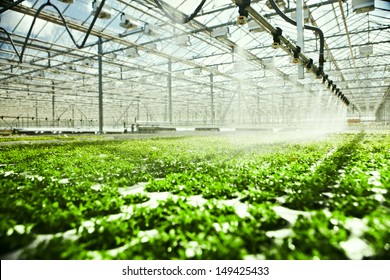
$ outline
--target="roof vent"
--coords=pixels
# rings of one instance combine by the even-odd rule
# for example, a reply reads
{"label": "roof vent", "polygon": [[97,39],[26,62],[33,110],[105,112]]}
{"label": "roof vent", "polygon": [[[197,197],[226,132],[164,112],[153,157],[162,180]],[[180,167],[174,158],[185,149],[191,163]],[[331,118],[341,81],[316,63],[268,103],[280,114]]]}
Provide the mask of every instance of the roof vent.
{"label": "roof vent", "polygon": [[263,27],[256,22],[255,21],[252,21],[248,22],[248,28],[249,32],[261,32],[265,31],[264,27]]}
{"label": "roof vent", "polygon": [[[99,14],[98,13],[98,18],[103,19],[110,19],[111,17],[111,8],[109,5],[105,4],[104,5],[101,10]],[[101,1],[99,1],[95,0],[92,4],[93,11],[92,9],[91,15],[93,15],[94,16],[97,12],[101,4]]]}
{"label": "roof vent", "polygon": [[131,21],[131,18],[124,13],[122,13],[120,17],[120,21],[119,25],[124,28],[127,29],[133,29],[137,27],[137,25]]}
{"label": "roof vent", "polygon": [[365,57],[373,54],[373,45],[363,45],[365,46],[360,46],[359,51],[361,56]]}
{"label": "roof vent", "polygon": [[212,31],[211,35],[216,38],[221,39],[226,39],[228,38],[230,34],[229,33],[229,28],[227,27],[220,27],[222,28],[217,28],[213,30]]}
{"label": "roof vent", "polygon": [[375,10],[375,0],[352,0],[352,8],[354,12],[358,14],[361,13],[366,13]]}
{"label": "roof vent", "polygon": [[129,57],[133,58],[138,57],[140,56],[138,52],[138,49],[135,47],[131,47],[133,48],[130,48],[126,50],[125,49],[125,54],[128,58]]}

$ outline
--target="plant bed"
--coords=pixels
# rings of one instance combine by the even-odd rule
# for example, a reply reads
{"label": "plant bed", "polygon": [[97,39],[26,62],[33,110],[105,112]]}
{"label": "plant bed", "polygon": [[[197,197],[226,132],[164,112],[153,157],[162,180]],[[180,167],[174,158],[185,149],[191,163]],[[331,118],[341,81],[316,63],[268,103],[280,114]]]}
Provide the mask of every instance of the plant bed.
{"label": "plant bed", "polygon": [[[390,174],[388,168],[390,160],[390,134],[341,134],[320,141],[290,144],[286,143],[264,144],[253,141],[235,141],[219,137],[189,137],[131,140],[69,141],[58,143],[5,145],[0,148],[0,208],[1,212],[0,239],[3,255],[21,249],[19,258],[38,259],[242,259],[254,256],[267,259],[389,259],[388,237],[390,198]],[[355,255],[347,249],[356,241],[367,249]],[[364,225],[358,235],[350,225],[351,221]],[[75,233],[74,238],[66,238],[68,232]],[[40,241],[47,233],[50,238]],[[138,184],[146,186],[138,189]]]}

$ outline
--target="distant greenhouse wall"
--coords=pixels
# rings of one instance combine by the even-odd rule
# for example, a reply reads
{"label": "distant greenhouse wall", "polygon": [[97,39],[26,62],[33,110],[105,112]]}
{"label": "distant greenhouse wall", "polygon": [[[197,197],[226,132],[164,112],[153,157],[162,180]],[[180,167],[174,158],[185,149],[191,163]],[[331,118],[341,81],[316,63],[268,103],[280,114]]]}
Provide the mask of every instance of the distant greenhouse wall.
{"label": "distant greenhouse wall", "polygon": [[386,124],[389,124],[390,122],[390,88],[389,88],[386,93],[385,93],[381,103],[378,108],[377,112],[376,113],[376,121],[379,122]]}

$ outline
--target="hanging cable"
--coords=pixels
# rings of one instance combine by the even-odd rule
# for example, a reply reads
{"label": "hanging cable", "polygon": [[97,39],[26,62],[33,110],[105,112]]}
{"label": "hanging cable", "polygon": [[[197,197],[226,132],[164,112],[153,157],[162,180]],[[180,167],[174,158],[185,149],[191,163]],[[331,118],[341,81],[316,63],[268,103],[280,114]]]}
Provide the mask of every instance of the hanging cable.
{"label": "hanging cable", "polygon": [[[324,54],[324,35],[322,31],[322,30],[317,27],[312,26],[308,25],[304,25],[304,29],[306,29],[314,31],[319,35],[320,39],[319,61],[319,67],[317,70],[317,76],[319,76],[323,75],[324,61],[325,63]],[[277,13],[279,15],[286,21],[291,24],[296,26],[297,22],[293,20],[284,14],[279,8],[276,4],[274,0],[269,0],[269,1],[271,5]]]}
{"label": "hanging cable", "polygon": [[[7,31],[6,33],[10,40],[19,59],[19,62],[22,63],[24,53],[26,48],[27,48],[27,44],[30,37],[37,18],[43,9],[48,6],[53,7],[58,13],[63,23],[66,30],[75,46],[79,49],[82,49],[85,45],[88,38],[97,19],[99,14],[101,11],[104,5],[106,0],[102,0],[102,1],[95,14],[90,26],[89,27],[81,44],[79,45],[74,38],[67,24],[65,19],[62,14],[60,10],[48,0],[45,4],[41,5],[34,16],[33,21],[28,32],[24,43],[20,55],[17,51],[15,47],[12,42],[12,40]],[[3,28],[0,29],[4,30]]]}
{"label": "hanging cable", "polygon": [[4,8],[0,10],[0,14],[1,14],[10,9],[25,1],[26,0],[19,0],[14,2],[10,1],[3,1],[1,2],[5,2],[7,3],[3,3],[1,4],[5,7]]}
{"label": "hanging cable", "polygon": [[195,10],[190,16],[185,16],[184,18],[180,19],[174,16],[168,11],[166,9],[160,2],[160,0],[155,0],[155,2],[160,10],[165,14],[168,18],[177,23],[184,24],[190,22],[199,12],[202,8],[206,1],[207,0],[202,0],[201,2]]}
{"label": "hanging cable", "polygon": [[8,38],[12,46],[14,51],[20,61],[20,57],[21,57],[18,51],[17,50],[15,45],[10,35],[4,28],[0,27],[0,31],[4,32]]}

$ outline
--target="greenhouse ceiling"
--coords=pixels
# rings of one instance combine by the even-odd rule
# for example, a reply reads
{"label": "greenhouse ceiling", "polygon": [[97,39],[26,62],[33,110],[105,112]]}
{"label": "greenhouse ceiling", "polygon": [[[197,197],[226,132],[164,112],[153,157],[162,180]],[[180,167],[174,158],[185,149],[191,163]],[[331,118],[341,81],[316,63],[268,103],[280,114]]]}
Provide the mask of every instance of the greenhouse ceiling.
{"label": "greenhouse ceiling", "polygon": [[[211,124],[229,122],[243,123],[250,122],[255,123],[301,119],[306,112],[319,109],[334,114],[333,108],[346,110],[349,117],[374,117],[383,102],[390,97],[390,2],[375,0],[375,9],[358,10],[355,1],[329,0],[303,0],[302,20],[307,25],[320,28],[324,36],[323,67],[320,60],[321,40],[318,32],[306,29],[303,33],[304,44],[299,53],[297,27],[284,20],[268,0],[237,1],[225,0],[165,0],[109,0],[103,1],[81,0],[17,0],[2,0],[0,28],[0,115],[10,119],[20,117],[55,120],[102,122],[104,110],[104,123],[117,126],[134,120],[173,123],[178,122]],[[301,1],[273,0],[282,13],[295,19]],[[242,5],[247,14],[247,22],[239,25],[237,18]],[[303,70],[303,77],[297,74]]]}

